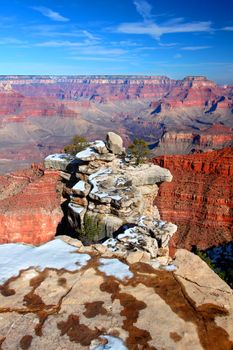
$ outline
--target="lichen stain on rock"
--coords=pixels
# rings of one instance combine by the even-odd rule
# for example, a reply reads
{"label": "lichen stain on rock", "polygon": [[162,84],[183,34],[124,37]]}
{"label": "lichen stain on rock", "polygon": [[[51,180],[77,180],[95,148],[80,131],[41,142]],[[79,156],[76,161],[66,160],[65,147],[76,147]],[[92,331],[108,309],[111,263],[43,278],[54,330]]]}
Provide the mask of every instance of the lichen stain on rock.
{"label": "lichen stain on rock", "polygon": [[42,310],[38,312],[37,315],[39,317],[39,321],[37,325],[36,325],[34,329],[35,329],[35,334],[38,336],[42,336],[43,334],[42,330],[43,326],[49,315],[49,313],[44,310]]}
{"label": "lichen stain on rock", "polygon": [[66,278],[62,277],[58,278],[58,286],[66,287],[66,282],[67,282]]}
{"label": "lichen stain on rock", "polygon": [[79,316],[73,314],[69,315],[67,321],[62,321],[56,324],[61,333],[62,336],[66,334],[69,338],[71,342],[72,341],[80,344],[83,346],[88,346],[90,345],[92,340],[105,333],[105,329],[99,329],[95,326],[95,330],[91,330],[90,328],[83,324],[80,324],[79,317]]}
{"label": "lichen stain on rock", "polygon": [[[135,276],[133,280],[127,282],[127,285],[131,285],[135,287],[140,283],[144,284],[146,287],[153,288],[155,292],[162,298],[175,314],[186,322],[191,322],[196,325],[199,338],[204,350],[232,350],[233,344],[226,331],[215,323],[215,316],[225,316],[229,313],[224,308],[217,305],[209,304],[204,304],[198,307],[195,306],[195,302],[189,297],[181,283],[176,279],[175,275],[171,272],[155,270],[149,265],[141,263],[131,264],[131,269]],[[123,328],[130,333],[126,341],[126,345],[133,349],[139,349],[137,346],[132,348],[132,344],[141,344],[147,349],[156,349],[153,347],[149,347],[148,341],[152,340],[149,331],[139,329],[132,324],[136,323],[139,313],[139,311],[147,307],[146,303],[137,300],[132,295],[125,293],[121,293],[119,285],[113,278],[105,278],[104,282],[99,286],[101,290],[112,294],[112,300],[119,299],[121,304],[124,308],[120,315],[126,316]],[[173,333],[170,337],[175,341]]]}
{"label": "lichen stain on rock", "polygon": [[121,293],[119,285],[113,277],[106,277],[104,282],[100,286],[100,290],[104,292],[110,293],[112,300],[119,299],[120,303],[123,307],[123,310],[119,313],[126,318],[123,322],[123,328],[127,331],[129,335],[126,340],[126,344],[130,350],[138,350],[142,348],[149,350],[156,350],[156,348],[147,344],[152,338],[149,332],[145,330],[139,328],[133,325],[138,320],[140,310],[141,310],[147,307],[146,303],[138,300],[133,296],[127,293]]}
{"label": "lichen stain on rock", "polygon": [[93,301],[95,302],[85,303],[85,305],[86,311],[82,314],[86,317],[89,318],[93,318],[100,314],[103,315],[107,314],[107,310],[103,307],[104,302],[102,301]]}
{"label": "lichen stain on rock", "polygon": [[182,338],[177,332],[170,332],[170,338],[174,340],[175,342],[179,342]]}
{"label": "lichen stain on rock", "polygon": [[20,341],[20,348],[23,350],[28,350],[30,348],[33,337],[30,335],[26,335],[22,337]]}

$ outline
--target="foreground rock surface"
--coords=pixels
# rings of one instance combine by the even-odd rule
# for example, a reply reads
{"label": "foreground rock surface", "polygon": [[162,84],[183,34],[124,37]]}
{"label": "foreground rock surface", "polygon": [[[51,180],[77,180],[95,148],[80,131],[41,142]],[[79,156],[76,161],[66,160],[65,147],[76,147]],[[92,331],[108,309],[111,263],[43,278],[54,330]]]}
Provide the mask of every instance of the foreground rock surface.
{"label": "foreground rock surface", "polygon": [[[1,245],[0,276],[2,283],[11,266],[15,268],[11,272],[14,276],[0,286],[0,342],[2,350],[19,349],[41,349],[61,350],[84,349],[88,350],[111,349],[137,350],[141,349],[156,350],[168,349],[217,350],[231,350],[233,337],[233,299],[231,289],[216,275],[208,267],[200,258],[185,250],[178,250],[176,259],[177,271],[171,272],[155,269],[145,262],[127,263],[121,262],[112,255],[98,253],[93,247],[89,247],[89,252],[82,253],[82,242],[68,238],[64,238],[69,244],[58,239],[36,249],[29,261],[31,267],[24,264],[24,270],[18,273],[17,269],[23,262],[17,259],[18,245]],[[6,261],[1,260],[4,253],[8,255],[7,268]],[[14,249],[15,256],[8,254],[10,249]],[[37,268],[33,264],[33,258],[36,262]],[[32,247],[26,248],[32,251]]]}

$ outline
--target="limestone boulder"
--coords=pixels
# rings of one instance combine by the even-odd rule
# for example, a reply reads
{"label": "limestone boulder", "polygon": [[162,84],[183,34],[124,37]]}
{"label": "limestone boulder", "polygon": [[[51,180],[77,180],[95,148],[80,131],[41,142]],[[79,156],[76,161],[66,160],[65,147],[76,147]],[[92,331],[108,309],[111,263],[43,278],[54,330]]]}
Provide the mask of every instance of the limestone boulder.
{"label": "limestone boulder", "polygon": [[123,145],[123,141],[121,137],[115,133],[113,132],[108,132],[106,138],[106,144],[108,149],[113,153],[117,155],[121,155],[124,151]]}
{"label": "limestone boulder", "polygon": [[126,169],[126,173],[130,175],[132,182],[133,185],[138,186],[153,185],[157,183],[166,182],[171,182],[172,180],[172,176],[169,170],[153,164],[150,164],[146,163],[148,164],[144,164],[137,166],[128,166]]}
{"label": "limestone boulder", "polygon": [[76,158],[68,154],[63,153],[59,154],[54,154],[47,156],[44,160],[44,165],[46,169],[52,169],[56,170],[67,171],[71,172],[75,170],[80,163]]}

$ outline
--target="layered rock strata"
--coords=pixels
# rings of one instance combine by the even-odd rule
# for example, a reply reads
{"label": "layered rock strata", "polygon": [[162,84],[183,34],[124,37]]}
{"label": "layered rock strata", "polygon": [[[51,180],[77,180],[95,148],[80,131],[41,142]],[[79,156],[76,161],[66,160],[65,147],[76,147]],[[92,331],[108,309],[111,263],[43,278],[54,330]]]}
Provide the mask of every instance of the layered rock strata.
{"label": "layered rock strata", "polygon": [[186,154],[194,150],[215,148],[219,149],[233,144],[233,99],[232,86],[220,86],[204,77],[187,77],[181,80],[175,80],[160,76],[27,76],[0,76],[0,172],[4,173],[30,165],[33,161],[39,162],[48,154],[58,152],[76,134],[81,134],[91,140],[98,138],[103,138],[108,130],[113,129],[122,135],[125,141],[131,142],[134,137],[142,138],[154,145],[159,145],[155,151],[155,155],[168,154]]}
{"label": "layered rock strata", "polygon": [[96,225],[96,236],[91,238],[97,241],[109,238],[104,244],[111,250],[124,256],[131,250],[147,251],[151,258],[164,257],[158,260],[166,264],[168,260],[168,246],[169,240],[176,230],[176,225],[160,221],[159,213],[153,203],[158,191],[157,184],[172,180],[172,176],[169,171],[158,166],[148,163],[136,166],[134,162],[123,155],[124,151],[121,137],[112,133],[107,138],[107,142],[97,141],[90,143],[89,147],[79,153],[73,158],[64,154],[49,155],[45,160],[45,168],[63,170],[62,176],[66,185],[64,189],[65,195],[68,196],[67,215],[70,226],[75,230],[85,230],[88,219]]}
{"label": "layered rock strata", "polygon": [[44,171],[43,168],[34,167],[34,168],[0,177],[0,243],[23,242],[33,244],[38,244],[46,242],[54,238],[58,224],[62,218],[63,214],[60,205],[60,196],[57,192],[57,188],[59,180],[59,172],[53,171]]}
{"label": "layered rock strata", "polygon": [[173,182],[161,184],[155,203],[158,206],[161,217],[176,223],[178,227],[177,233],[173,238],[174,243],[179,247],[190,249],[194,245],[201,249],[205,249],[217,245],[231,241],[233,237],[233,147],[217,151],[212,151],[190,155],[176,156],[165,156],[154,158],[154,163],[167,168],[173,173]]}

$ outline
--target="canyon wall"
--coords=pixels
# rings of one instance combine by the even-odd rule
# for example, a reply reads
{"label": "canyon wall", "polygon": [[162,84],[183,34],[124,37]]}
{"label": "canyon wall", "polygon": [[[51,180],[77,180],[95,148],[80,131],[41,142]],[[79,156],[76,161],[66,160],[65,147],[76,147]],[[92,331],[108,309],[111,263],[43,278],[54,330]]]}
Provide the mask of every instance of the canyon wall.
{"label": "canyon wall", "polygon": [[55,235],[58,224],[62,218],[63,214],[60,208],[60,197],[57,192],[59,173],[54,171],[44,171],[40,168],[34,167],[34,168],[0,177],[0,244],[12,242],[23,242],[31,244],[38,244],[51,240]]}
{"label": "canyon wall", "polygon": [[39,162],[48,154],[59,151],[71,139],[74,134],[80,134],[85,136],[90,140],[103,137],[108,130],[113,130],[122,136],[127,145],[136,137],[142,138],[154,146],[154,155],[171,154],[189,154],[194,150],[219,148],[226,147],[233,144],[233,94],[231,86],[220,86],[204,77],[187,77],[181,80],[175,80],[162,76],[56,76],[0,76],[0,173],[30,165],[33,160]]}
{"label": "canyon wall", "polygon": [[178,230],[176,234],[173,238],[173,243],[178,247],[190,249],[194,245],[201,249],[231,241],[233,237],[233,148],[229,147],[222,150],[205,152],[191,155],[163,156],[153,159],[153,162],[169,169],[173,175],[173,182],[160,185],[159,194],[155,202],[159,209],[162,218],[170,220],[178,225]]}

